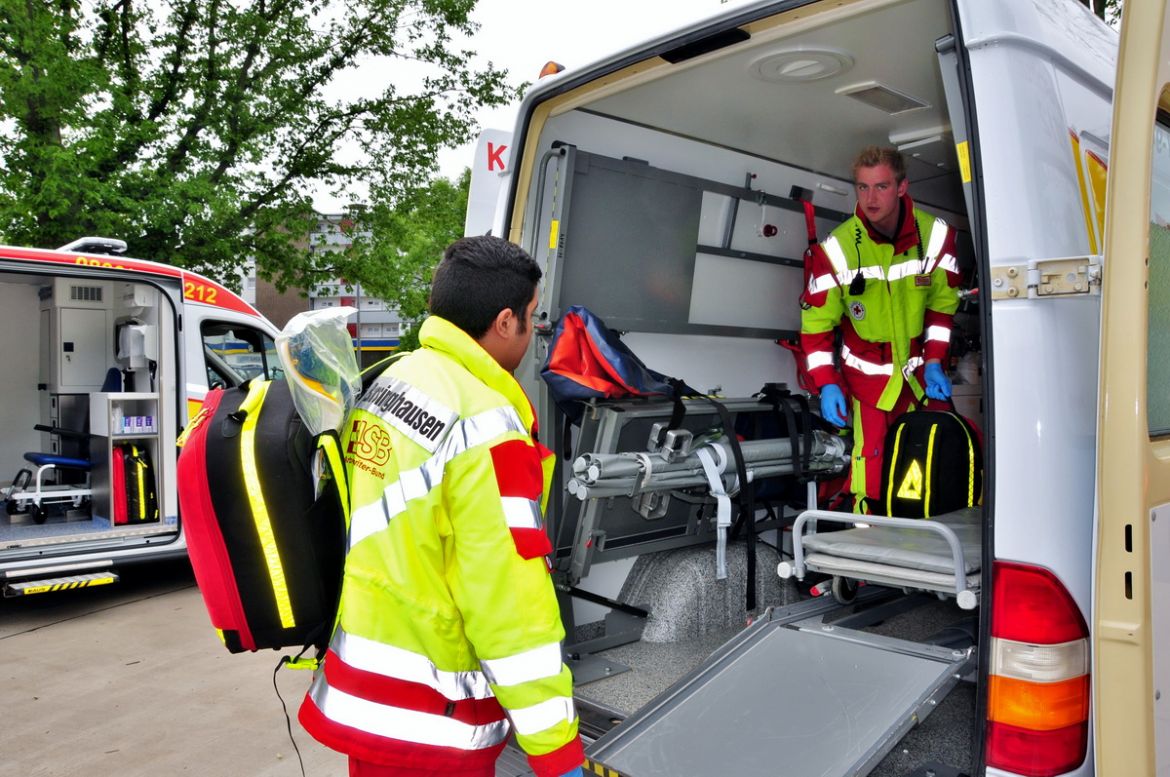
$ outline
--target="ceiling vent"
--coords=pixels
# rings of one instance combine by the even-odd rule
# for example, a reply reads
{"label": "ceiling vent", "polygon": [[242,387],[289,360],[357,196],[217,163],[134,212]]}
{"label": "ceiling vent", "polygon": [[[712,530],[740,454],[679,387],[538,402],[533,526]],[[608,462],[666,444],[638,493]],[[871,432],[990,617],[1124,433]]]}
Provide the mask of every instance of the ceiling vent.
{"label": "ceiling vent", "polygon": [[876,81],[869,81],[837,89],[836,94],[846,95],[885,112],[890,115],[897,115],[918,109],[929,107],[929,104],[916,98],[893,89]]}
{"label": "ceiling vent", "polygon": [[92,286],[70,285],[70,297],[71,301],[93,302],[103,302],[103,288],[100,286]]}
{"label": "ceiling vent", "polygon": [[772,52],[751,62],[749,68],[756,77],[765,81],[779,83],[796,83],[813,81],[840,74],[852,68],[854,61],[852,57],[844,52],[830,49],[798,48]]}

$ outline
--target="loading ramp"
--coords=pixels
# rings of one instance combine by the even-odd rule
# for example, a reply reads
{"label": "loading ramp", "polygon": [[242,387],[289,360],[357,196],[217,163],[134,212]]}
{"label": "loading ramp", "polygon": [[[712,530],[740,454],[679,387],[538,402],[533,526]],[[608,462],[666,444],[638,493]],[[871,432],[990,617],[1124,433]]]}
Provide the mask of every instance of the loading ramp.
{"label": "loading ramp", "polygon": [[681,777],[733,773],[741,777],[774,777],[778,775],[838,777],[868,774],[914,726],[923,721],[974,666],[974,650],[959,650],[894,638],[823,620],[836,604],[825,600],[813,600],[768,612],[715,653],[706,663],[587,748],[588,759],[606,773],[629,777]]}

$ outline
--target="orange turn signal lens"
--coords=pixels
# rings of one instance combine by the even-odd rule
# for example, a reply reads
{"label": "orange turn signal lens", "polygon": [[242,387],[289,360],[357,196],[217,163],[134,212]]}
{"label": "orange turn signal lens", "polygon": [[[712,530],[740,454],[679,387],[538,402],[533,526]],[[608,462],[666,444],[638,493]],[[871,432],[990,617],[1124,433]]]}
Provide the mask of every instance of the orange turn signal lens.
{"label": "orange turn signal lens", "polygon": [[1067,727],[1086,721],[1088,717],[1090,697],[1089,676],[1085,675],[1053,683],[1036,683],[992,674],[990,678],[987,716],[989,720],[1035,731],[1050,731]]}

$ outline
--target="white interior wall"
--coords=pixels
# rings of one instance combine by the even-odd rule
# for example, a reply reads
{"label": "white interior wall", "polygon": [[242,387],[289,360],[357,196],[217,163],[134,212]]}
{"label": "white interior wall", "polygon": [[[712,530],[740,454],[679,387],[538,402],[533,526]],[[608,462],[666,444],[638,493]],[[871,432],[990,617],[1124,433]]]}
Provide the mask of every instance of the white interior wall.
{"label": "white interior wall", "polygon": [[[762,158],[575,110],[550,120],[542,133],[537,158],[556,141],[571,143],[584,150],[616,158],[631,157],[644,160],[655,167],[741,187],[748,180],[752,189],[787,196],[794,185],[813,192],[816,205],[847,213],[854,207],[850,183]],[[765,381],[784,382],[795,389],[795,368],[792,357],[769,339],[715,336],[673,335],[628,332],[623,339],[646,364],[658,371],[681,378],[700,391],[720,387],[723,396],[745,396],[758,391]],[[691,307],[691,323],[798,328],[801,269],[699,254]],[[807,244],[803,214],[741,200],[733,242],[735,249],[800,259]],[[699,242],[711,244],[719,242],[728,214],[728,198],[706,194],[702,209]],[[822,238],[836,224],[819,218],[817,227]],[[775,235],[765,238],[761,232],[763,223],[777,226]]]}
{"label": "white interior wall", "polygon": [[[137,369],[132,375],[126,391],[153,392],[159,394],[157,426],[160,433],[159,444],[153,454],[153,464],[159,472],[163,486],[158,492],[160,513],[163,522],[172,522],[178,512],[177,489],[169,485],[176,482],[176,456],[173,442],[178,423],[176,419],[177,397],[174,322],[175,311],[156,286],[145,283],[119,283],[115,320],[134,319],[154,329],[154,351],[147,355],[157,362],[156,374],[152,385],[148,368]],[[131,288],[139,290],[139,299],[146,302],[145,306],[128,306]]]}
{"label": "white interior wall", "polygon": [[0,435],[0,484],[7,485],[24,464],[23,452],[40,450],[40,436],[33,427],[40,415],[38,392],[40,335],[37,287],[32,285],[0,282],[0,326],[5,334],[0,350],[4,356],[4,365],[0,372]]}
{"label": "white interior wall", "polygon": [[[155,388],[159,395],[159,411],[158,428],[160,433],[159,444],[160,448],[155,464],[159,469],[164,483],[177,483],[176,467],[177,450],[174,444],[175,435],[183,422],[176,414],[186,408],[181,408],[178,381],[179,372],[176,359],[175,310],[161,292],[155,289],[155,298],[148,322],[157,326],[157,358],[158,364]],[[177,520],[178,510],[177,488],[163,488],[160,497],[160,514],[164,522],[169,523]],[[203,368],[202,351],[195,355],[197,361],[187,368],[198,371]]]}

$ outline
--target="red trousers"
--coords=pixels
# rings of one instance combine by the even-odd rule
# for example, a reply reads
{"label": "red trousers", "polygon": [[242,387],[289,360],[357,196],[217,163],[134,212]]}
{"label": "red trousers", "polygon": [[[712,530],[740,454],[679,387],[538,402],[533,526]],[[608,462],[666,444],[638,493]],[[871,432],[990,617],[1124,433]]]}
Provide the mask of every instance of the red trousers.
{"label": "red trousers", "polygon": [[903,413],[915,406],[916,400],[909,387],[905,387],[891,411],[884,411],[856,399],[852,399],[854,439],[854,447],[852,455],[851,489],[855,497],[855,512],[869,512],[864,507],[863,498],[875,505],[882,497],[882,473],[886,433],[894,420]]}

